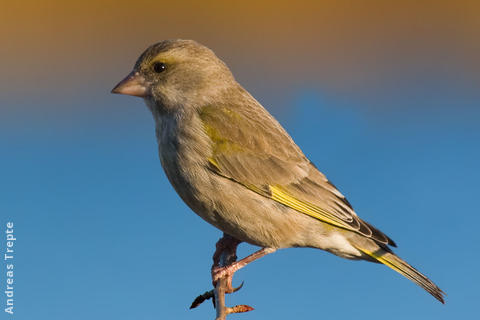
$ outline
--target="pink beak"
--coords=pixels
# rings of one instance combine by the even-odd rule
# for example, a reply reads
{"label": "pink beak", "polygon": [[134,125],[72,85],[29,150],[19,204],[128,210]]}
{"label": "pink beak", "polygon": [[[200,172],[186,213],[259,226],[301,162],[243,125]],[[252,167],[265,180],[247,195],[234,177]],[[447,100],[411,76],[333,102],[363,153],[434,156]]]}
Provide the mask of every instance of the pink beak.
{"label": "pink beak", "polygon": [[139,72],[132,71],[126,78],[121,81],[112,89],[111,93],[128,95],[140,97],[144,98],[147,94],[147,84],[145,78],[138,73]]}

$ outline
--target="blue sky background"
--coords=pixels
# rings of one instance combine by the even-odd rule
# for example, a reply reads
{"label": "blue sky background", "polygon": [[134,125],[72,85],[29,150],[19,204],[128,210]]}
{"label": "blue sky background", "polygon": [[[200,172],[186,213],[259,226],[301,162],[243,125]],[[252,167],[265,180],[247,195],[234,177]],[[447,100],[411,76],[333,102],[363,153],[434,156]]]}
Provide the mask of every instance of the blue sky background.
{"label": "blue sky background", "polygon": [[[211,288],[211,257],[221,232],[204,222],[185,206],[169,184],[159,163],[152,117],[140,99],[109,94],[112,87],[128,73],[146,45],[167,38],[192,38],[211,47],[231,68],[237,78],[285,127],[305,153],[345,194],[360,216],[389,235],[399,244],[396,252],[438,284],[447,294],[445,305],[387,267],[371,263],[348,261],[315,249],[288,249],[278,251],[237,272],[233,284],[245,283],[243,290],[227,297],[228,305],[251,304],[256,310],[245,315],[232,315],[231,319],[372,319],[473,319],[478,317],[480,245],[478,240],[480,179],[480,5],[476,0],[434,1],[298,1],[294,4],[275,1],[244,1],[234,4],[223,1],[84,1],[78,2],[26,0],[1,4],[0,27],[2,74],[0,78],[0,230],[3,235],[7,221],[15,223],[14,317],[4,313],[6,278],[5,263],[0,264],[0,320],[79,319],[214,319],[214,311],[209,301],[194,310],[187,310],[195,296]],[[238,250],[241,258],[257,249],[243,243]],[[5,237],[0,246],[4,253]]]}
{"label": "blue sky background", "polygon": [[[165,318],[188,319],[213,318],[214,312],[209,302],[192,311],[187,309],[195,296],[210,288],[209,270],[215,243],[221,233],[200,219],[185,206],[169,185],[158,161],[151,117],[140,99],[109,95],[106,86],[103,94],[74,101],[57,101],[70,109],[69,113],[60,111],[52,119],[42,102],[17,109],[1,127],[1,222],[13,221],[17,241],[15,245],[15,316],[11,319],[160,319]],[[386,114],[367,111],[340,97],[333,98],[312,89],[297,89],[284,104],[291,107],[272,110],[305,152],[349,198],[359,215],[390,235],[399,245],[397,253],[430,277],[447,293],[447,303],[444,307],[422,290],[386,267],[370,263],[347,261],[315,249],[286,249],[261,259],[237,273],[234,282],[245,281],[244,289],[226,298],[229,304],[250,304],[257,309],[249,314],[232,316],[246,319],[334,317],[338,319],[367,318],[374,312],[395,319],[447,319],[472,316],[476,311],[479,278],[477,270],[479,249],[476,230],[480,220],[477,210],[480,152],[478,146],[480,136],[478,108],[446,107],[426,111],[409,108]],[[249,245],[241,245],[238,255],[243,256],[255,249]],[[33,108],[45,109],[46,113],[35,111],[31,117],[19,111]],[[2,287],[6,275],[2,272]]]}

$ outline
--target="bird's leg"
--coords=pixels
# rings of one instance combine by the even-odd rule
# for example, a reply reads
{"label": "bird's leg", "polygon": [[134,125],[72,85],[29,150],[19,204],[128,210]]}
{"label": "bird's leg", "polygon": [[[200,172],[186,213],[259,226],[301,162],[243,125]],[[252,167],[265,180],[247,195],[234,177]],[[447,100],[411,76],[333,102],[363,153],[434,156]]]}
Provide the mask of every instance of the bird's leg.
{"label": "bird's leg", "polygon": [[232,278],[234,272],[227,274],[226,273],[214,278],[214,274],[216,270],[221,270],[231,265],[235,262],[237,258],[236,253],[237,247],[242,242],[226,234],[224,236],[217,242],[216,246],[216,250],[213,256],[212,275],[212,282],[214,287],[216,287],[216,283],[219,278],[224,277],[226,278],[226,284],[225,293],[232,293],[238,290],[242,287],[243,283],[237,288],[232,288]]}
{"label": "bird's leg", "polygon": [[274,248],[263,248],[240,260],[235,262],[236,258],[233,263],[227,264],[223,264],[223,266],[218,265],[214,264],[212,267],[212,280],[214,287],[219,278],[224,278],[224,277],[228,279],[229,289],[233,290],[232,292],[239,290],[231,288],[231,281],[233,276],[235,272],[244,267],[248,264],[268,254],[275,252],[277,250]]}
{"label": "bird's leg", "polygon": [[236,254],[236,250],[241,241],[234,238],[227,234],[225,234],[219,240],[216,244],[216,250],[212,258],[213,260],[213,264],[212,268],[219,266],[222,264],[223,266],[228,265],[236,261],[237,257]]}

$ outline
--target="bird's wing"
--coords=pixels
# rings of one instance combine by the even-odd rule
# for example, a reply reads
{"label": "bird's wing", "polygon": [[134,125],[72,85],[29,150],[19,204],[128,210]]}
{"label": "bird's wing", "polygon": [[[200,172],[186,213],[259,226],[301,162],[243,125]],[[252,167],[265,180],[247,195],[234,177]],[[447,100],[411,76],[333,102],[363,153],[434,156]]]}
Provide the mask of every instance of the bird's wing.
{"label": "bird's wing", "polygon": [[259,194],[326,223],[361,234],[382,244],[387,244],[395,246],[394,242],[384,234],[359,218],[347,200],[336,188],[303,154],[299,148],[275,119],[258,104],[254,109],[227,106],[207,106],[201,109],[200,116],[206,132],[212,142],[212,154],[208,160],[210,168],[217,174],[234,181]]}

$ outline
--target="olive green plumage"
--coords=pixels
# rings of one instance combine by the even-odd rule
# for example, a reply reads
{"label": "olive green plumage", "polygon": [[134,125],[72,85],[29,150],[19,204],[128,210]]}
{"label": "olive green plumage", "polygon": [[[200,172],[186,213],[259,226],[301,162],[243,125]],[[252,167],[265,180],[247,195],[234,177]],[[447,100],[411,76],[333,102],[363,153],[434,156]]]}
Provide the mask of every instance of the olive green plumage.
{"label": "olive green plumage", "polygon": [[325,250],[345,258],[368,260],[385,264],[421,286],[443,303],[443,292],[427,278],[394,254],[389,247],[396,244],[389,237],[358,217],[348,201],[302,152],[283,128],[248,92],[237,83],[227,66],[209,49],[193,41],[185,40],[167,40],[151,46],[140,56],[131,75],[112,91],[143,97],[155,120],[160,159],[168,179],[185,203],[202,218],[226,233],[238,239],[258,246],[276,248],[299,247],[312,247]]}

